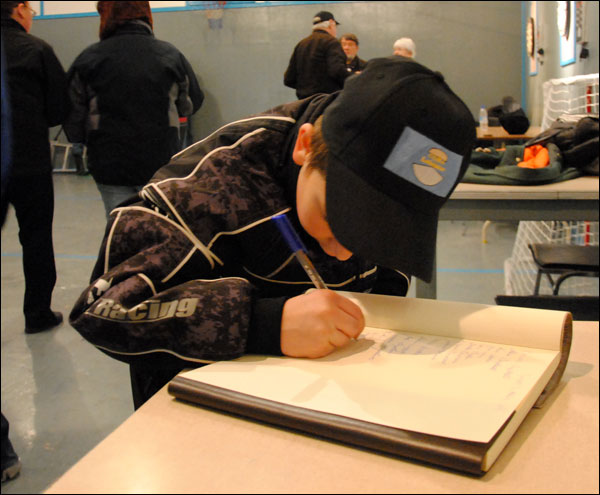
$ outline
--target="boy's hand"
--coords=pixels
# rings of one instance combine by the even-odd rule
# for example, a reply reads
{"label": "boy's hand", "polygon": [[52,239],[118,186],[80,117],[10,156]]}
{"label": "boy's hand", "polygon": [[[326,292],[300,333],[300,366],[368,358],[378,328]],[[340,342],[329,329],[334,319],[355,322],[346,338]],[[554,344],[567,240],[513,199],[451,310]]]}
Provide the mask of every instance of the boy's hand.
{"label": "boy's hand", "polygon": [[361,333],[365,325],[364,317],[361,310],[356,304],[345,297],[329,290],[317,290],[307,294],[301,295],[290,299],[284,304],[281,325],[281,349],[284,355],[295,357],[317,358],[327,355],[337,348],[343,346]]}

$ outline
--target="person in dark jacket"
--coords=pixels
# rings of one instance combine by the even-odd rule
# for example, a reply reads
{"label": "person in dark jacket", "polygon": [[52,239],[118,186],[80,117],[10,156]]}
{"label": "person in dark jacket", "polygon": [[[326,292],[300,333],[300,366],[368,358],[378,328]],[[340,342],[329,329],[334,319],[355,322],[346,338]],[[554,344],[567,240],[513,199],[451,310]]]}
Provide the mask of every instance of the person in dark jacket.
{"label": "person in dark jacket", "polygon": [[2,1],[1,6],[2,35],[4,44],[9,95],[11,100],[12,162],[11,177],[6,189],[7,202],[13,205],[19,226],[19,238],[23,251],[23,264],[25,284],[24,311],[26,333],[35,333],[51,329],[63,321],[62,313],[51,311],[52,294],[56,281],[56,271],[53,246],[52,229],[54,206],[54,198],[49,136],[49,127],[61,124],[70,110],[65,71],[49,44],[29,33],[35,13],[28,2]]}
{"label": "person in dark jacket", "polygon": [[86,143],[88,152],[88,168],[101,193],[107,216],[115,206],[138,192],[158,169],[180,150],[179,135],[179,117],[189,117],[201,107],[204,97],[191,66],[182,53],[169,43],[156,39],[153,34],[153,19],[148,1],[99,1],[97,7],[100,17],[100,41],[87,48],[76,58],[68,72],[69,88],[74,107],[64,127],[70,142]]}
{"label": "person in dark jacket", "polygon": [[313,33],[299,42],[295,47],[284,75],[284,85],[296,89],[296,94],[299,99],[305,98],[318,93],[332,93],[342,89],[345,80],[350,74],[346,69],[346,56],[336,36],[338,23],[330,12],[323,11],[316,14],[313,20]]}
{"label": "person in dark jacket", "polygon": [[[470,109],[446,86],[441,75],[400,56],[371,60],[360,76],[350,78],[341,92],[314,95],[229,124],[175,155],[169,164],[160,169],[139,195],[113,211],[89,285],[82,293],[70,313],[70,324],[101,351],[130,365],[134,403],[136,409],[182,369],[252,353],[313,358],[326,355],[360,334],[365,321],[359,307],[334,290],[406,295],[411,275],[430,281],[434,256],[438,211],[464,173],[476,136]],[[306,293],[313,286],[271,218],[285,212],[307,248],[307,252],[328,288]]]}
{"label": "person in dark jacket", "polygon": [[[1,225],[3,226],[6,215],[7,205],[7,199],[6,195],[7,185],[10,181],[12,138],[11,136],[9,94],[5,76],[6,72],[5,67],[4,42],[2,38],[1,49],[1,77],[0,81],[1,85],[1,172]],[[1,414],[0,423],[0,437],[1,459],[2,483],[13,479],[19,475],[21,468],[21,462],[18,455],[15,450],[9,437],[9,422],[2,412]]]}
{"label": "person in dark jacket", "polygon": [[343,50],[346,55],[346,68],[349,73],[360,73],[367,66],[367,62],[358,56],[359,46],[359,42],[357,36],[352,33],[347,33],[341,36],[340,40]]}

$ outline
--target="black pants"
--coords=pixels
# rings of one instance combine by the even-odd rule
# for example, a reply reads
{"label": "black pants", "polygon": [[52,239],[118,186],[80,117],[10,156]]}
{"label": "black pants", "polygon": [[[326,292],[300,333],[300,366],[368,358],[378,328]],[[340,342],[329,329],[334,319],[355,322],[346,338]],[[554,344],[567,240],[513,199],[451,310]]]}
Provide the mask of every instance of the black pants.
{"label": "black pants", "polygon": [[18,460],[18,456],[15,452],[11,442],[9,439],[9,424],[2,412],[1,417],[1,465],[2,471],[7,468],[14,464]]}
{"label": "black pants", "polygon": [[140,407],[157,392],[180,372],[184,368],[180,367],[151,367],[147,365],[130,364],[130,374],[134,408],[136,410]]}
{"label": "black pants", "polygon": [[54,197],[52,171],[49,170],[43,174],[24,177],[12,176],[8,185],[7,194],[8,202],[14,206],[19,228],[19,238],[23,253],[23,265],[25,284],[25,292],[23,309],[26,320],[34,324],[38,320],[49,314],[52,294],[57,278],[55,265],[52,232],[54,205]]}

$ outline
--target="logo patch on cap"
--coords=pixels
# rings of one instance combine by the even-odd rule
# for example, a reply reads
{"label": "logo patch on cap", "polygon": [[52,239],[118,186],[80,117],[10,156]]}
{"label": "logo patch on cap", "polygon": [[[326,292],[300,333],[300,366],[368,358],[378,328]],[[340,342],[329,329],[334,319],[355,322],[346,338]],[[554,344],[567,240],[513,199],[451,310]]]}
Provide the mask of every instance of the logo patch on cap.
{"label": "logo patch on cap", "polygon": [[385,163],[384,168],[417,186],[441,197],[446,197],[456,182],[459,174],[463,157],[451,151],[427,137],[407,126],[404,130]]}

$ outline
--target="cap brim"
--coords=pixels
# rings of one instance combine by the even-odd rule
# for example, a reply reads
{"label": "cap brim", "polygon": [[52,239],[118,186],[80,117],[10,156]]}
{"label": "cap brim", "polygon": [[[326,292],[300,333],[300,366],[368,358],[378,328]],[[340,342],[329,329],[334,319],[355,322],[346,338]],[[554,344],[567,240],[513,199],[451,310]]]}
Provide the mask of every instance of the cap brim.
{"label": "cap brim", "polygon": [[330,155],[327,173],[326,190],[326,209],[328,222],[334,236],[346,249],[376,264],[399,270],[405,274],[415,276],[427,282],[431,282],[436,245],[438,214],[419,212],[378,191]]}

